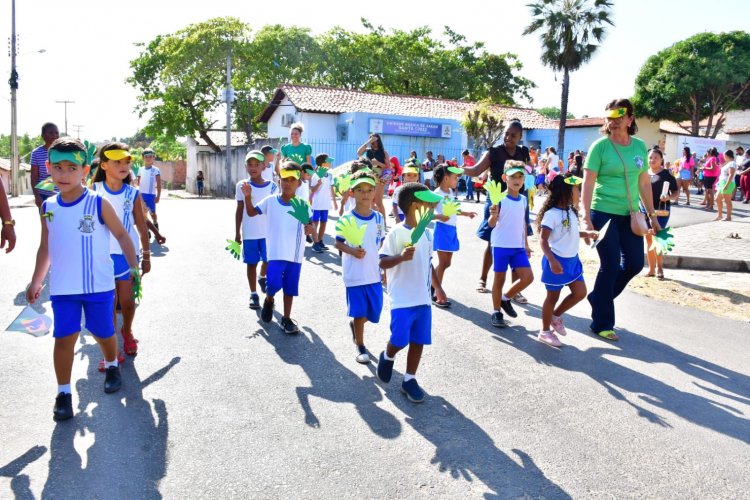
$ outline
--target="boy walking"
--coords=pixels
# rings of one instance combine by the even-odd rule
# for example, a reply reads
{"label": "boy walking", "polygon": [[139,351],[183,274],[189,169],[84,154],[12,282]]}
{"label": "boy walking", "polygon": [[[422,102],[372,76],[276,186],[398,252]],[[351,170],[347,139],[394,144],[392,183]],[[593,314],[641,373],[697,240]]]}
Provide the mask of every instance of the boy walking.
{"label": "boy walking", "polygon": [[328,214],[332,204],[334,209],[338,210],[333,184],[333,178],[329,171],[333,159],[323,152],[315,157],[316,166],[317,168],[310,181],[311,197],[311,202],[313,211],[312,220],[314,229],[312,236],[314,243],[312,246],[312,250],[317,253],[322,253],[328,249],[323,240],[328,218]]}
{"label": "boy walking", "polygon": [[154,150],[150,148],[145,148],[142,153],[144,164],[139,170],[137,176],[137,183],[141,193],[142,198],[148,208],[152,218],[153,222],[157,229],[159,228],[156,212],[156,204],[160,202],[161,188],[161,180],[159,168],[153,166],[155,158],[155,154]]}

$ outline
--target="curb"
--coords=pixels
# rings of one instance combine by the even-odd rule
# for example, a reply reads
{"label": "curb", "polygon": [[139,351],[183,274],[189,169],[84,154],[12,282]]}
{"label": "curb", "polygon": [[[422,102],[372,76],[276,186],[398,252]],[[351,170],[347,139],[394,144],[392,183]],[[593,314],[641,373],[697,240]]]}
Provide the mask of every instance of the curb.
{"label": "curb", "polygon": [[712,258],[673,255],[663,255],[663,267],[670,269],[680,269],[727,272],[750,272],[750,262],[742,260],[735,260]]}

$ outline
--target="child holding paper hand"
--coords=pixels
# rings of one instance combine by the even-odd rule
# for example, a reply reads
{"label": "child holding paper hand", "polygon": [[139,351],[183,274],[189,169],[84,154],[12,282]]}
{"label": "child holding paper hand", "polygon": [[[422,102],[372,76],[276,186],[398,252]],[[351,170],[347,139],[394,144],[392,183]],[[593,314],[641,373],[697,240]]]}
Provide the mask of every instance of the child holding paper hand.
{"label": "child holding paper hand", "polygon": [[[451,265],[453,253],[459,250],[460,246],[458,238],[456,224],[458,215],[475,218],[476,212],[464,212],[460,210],[460,205],[456,199],[456,188],[459,176],[463,174],[463,169],[441,163],[433,170],[433,181],[438,186],[433,192],[442,197],[435,209],[435,217],[436,223],[435,227],[433,249],[437,252],[438,264],[435,270],[440,282],[442,283],[445,271]],[[444,308],[450,307],[451,301],[440,302],[433,296],[433,305]]]}
{"label": "child holding paper hand", "polygon": [[431,264],[432,248],[432,234],[426,227],[432,217],[432,209],[442,198],[420,183],[409,183],[401,186],[398,199],[399,205],[406,215],[404,222],[396,225],[387,236],[380,250],[380,267],[386,270],[388,283],[388,294],[391,308],[390,337],[385,350],[380,354],[377,372],[378,379],[387,384],[392,376],[395,355],[408,345],[406,370],[401,390],[411,402],[420,403],[424,401],[424,393],[415,379],[424,345],[431,344],[431,281],[438,299],[444,303],[446,299],[439,280]]}
{"label": "child holding paper hand", "polygon": [[[492,201],[488,225],[492,228],[491,241],[495,276],[492,291],[492,298],[494,311],[491,318],[492,325],[501,328],[505,326],[502,310],[513,318],[518,317],[509,298],[521,292],[534,281],[529,259],[531,252],[528,244],[525,212],[527,204],[526,197],[519,192],[524,185],[525,169],[522,161],[508,160],[505,164],[502,177],[507,186],[507,191],[498,194],[499,183],[488,183],[487,188]],[[517,273],[517,279],[504,295],[503,288],[506,273],[509,266]]]}
{"label": "child holding paper hand", "polygon": [[[555,333],[563,336],[567,334],[563,321],[562,315],[585,298],[587,292],[583,274],[583,267],[578,255],[580,238],[598,239],[598,231],[583,231],[579,229],[577,206],[579,201],[581,178],[569,173],[564,175],[557,175],[546,185],[549,195],[536,218],[540,235],[541,247],[543,252],[541,281],[545,284],[547,295],[542,308],[542,328],[537,336],[539,341],[555,347],[562,345]],[[570,294],[557,306],[560,294],[564,286],[570,287]]]}
{"label": "child holding paper hand", "polygon": [[42,233],[32,280],[26,292],[27,301],[32,304],[38,300],[43,286],[43,280],[49,269],[50,298],[54,315],[54,364],[58,387],[53,416],[56,421],[73,418],[71,375],[76,343],[81,330],[81,311],[85,311],[87,328],[94,336],[104,356],[106,371],[104,390],[108,394],[120,390],[122,382],[118,361],[113,319],[115,282],[110,254],[110,233],[115,237],[124,254],[133,278],[139,279],[135,250],[132,242],[111,204],[96,193],[85,188],[83,182],[89,170],[86,149],[79,140],[67,137],[55,140],[51,145],[46,166],[60,192],[42,203]]}
{"label": "child holding paper hand", "polygon": [[366,365],[371,361],[363,340],[365,322],[378,323],[383,306],[383,288],[381,284],[378,250],[384,237],[384,227],[382,214],[371,209],[377,183],[375,176],[370,171],[359,171],[352,176],[350,188],[351,197],[355,200],[355,207],[344,214],[337,224],[336,248],[342,252],[343,277],[346,288],[348,314],[352,319],[349,323],[353,340],[357,347],[356,361]]}
{"label": "child holding paper hand", "polygon": [[[257,279],[257,284],[261,287],[261,292],[265,293],[267,281],[266,277],[268,264],[267,259],[266,237],[268,232],[268,224],[266,215],[261,215],[251,218],[247,209],[251,205],[257,204],[263,199],[276,193],[278,189],[275,183],[263,178],[265,155],[260,151],[254,150],[247,153],[245,160],[249,178],[238,182],[236,186],[236,197],[237,205],[235,215],[235,241],[242,244],[242,256],[247,268],[247,278],[250,290],[249,309],[260,309],[260,304],[256,286],[257,266],[261,261],[260,275]],[[251,197],[251,203],[246,206],[242,188],[243,184],[250,184],[252,188]]]}
{"label": "child holding paper hand", "polygon": [[302,261],[304,254],[304,236],[312,233],[312,225],[310,220],[311,212],[309,203],[294,195],[300,183],[301,167],[293,162],[287,162],[280,169],[281,184],[279,193],[268,196],[256,203],[252,200],[252,186],[249,182],[242,184],[241,188],[247,213],[251,217],[266,215],[269,230],[266,236],[266,243],[268,260],[266,294],[260,315],[262,321],[268,323],[273,319],[274,297],[277,292],[283,290],[284,311],[280,324],[286,334],[295,334],[299,332],[297,322],[291,319],[291,311],[294,297],[298,295],[298,288]]}
{"label": "child holding paper hand", "polygon": [[334,159],[330,157],[327,154],[323,153],[316,156],[315,160],[317,168],[310,181],[311,197],[311,201],[313,212],[312,218],[314,229],[312,236],[314,243],[311,249],[317,253],[322,253],[328,248],[323,241],[330,208],[332,203],[334,209],[338,209],[333,183],[333,178],[329,170]]}

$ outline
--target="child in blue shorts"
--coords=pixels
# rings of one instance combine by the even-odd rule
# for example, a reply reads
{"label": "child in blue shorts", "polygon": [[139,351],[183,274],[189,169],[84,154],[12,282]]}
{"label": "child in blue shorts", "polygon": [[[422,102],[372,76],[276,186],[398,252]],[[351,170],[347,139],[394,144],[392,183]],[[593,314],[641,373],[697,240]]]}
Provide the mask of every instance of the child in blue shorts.
{"label": "child in blue shorts", "polygon": [[54,317],[54,364],[58,387],[53,416],[56,421],[66,420],[73,417],[71,378],[74,350],[81,328],[81,311],[85,312],[87,329],[93,334],[104,356],[106,371],[104,390],[108,394],[120,389],[122,382],[117,357],[117,347],[113,319],[115,282],[110,254],[110,232],[116,239],[124,254],[133,276],[138,276],[137,260],[133,244],[111,204],[96,193],[85,188],[82,184],[89,170],[85,146],[78,140],[67,137],[58,139],[50,146],[47,167],[55,184],[59,190],[59,194],[46,200],[42,206],[42,234],[32,280],[26,292],[28,303],[35,303],[40,296],[44,278],[49,269],[50,298]]}
{"label": "child in blue shorts", "polygon": [[[275,183],[263,177],[265,155],[260,151],[254,150],[247,153],[245,160],[249,178],[238,182],[236,186],[236,197],[237,205],[235,215],[235,241],[243,243],[243,261],[246,265],[248,285],[250,289],[249,308],[254,309],[260,309],[259,297],[256,288],[257,264],[262,261],[260,272],[257,282],[262,292],[266,293],[267,277],[267,255],[266,238],[268,231],[267,217],[261,214],[252,218],[249,214],[249,207],[253,206],[268,196],[275,195],[278,189]],[[250,203],[246,203],[242,188],[246,183],[252,187]]]}
{"label": "child in blue shorts", "polygon": [[368,364],[370,360],[364,341],[364,326],[367,321],[378,324],[383,304],[383,290],[380,271],[378,252],[384,237],[384,226],[382,213],[371,210],[377,184],[376,177],[370,172],[361,171],[354,174],[351,180],[349,196],[355,200],[354,208],[346,212],[342,217],[354,222],[359,228],[366,226],[361,246],[353,246],[341,236],[337,234],[335,247],[342,252],[343,277],[346,291],[348,314],[352,319],[349,323],[353,340],[357,347],[356,361],[362,364]]}
{"label": "child in blue shorts", "polygon": [[432,209],[442,198],[422,184],[410,183],[400,186],[398,204],[405,214],[405,221],[394,226],[387,236],[380,250],[380,267],[386,270],[388,283],[388,293],[391,311],[391,335],[385,351],[381,352],[377,369],[377,376],[383,383],[388,383],[392,376],[395,355],[408,345],[406,369],[401,390],[411,402],[422,403],[425,396],[415,377],[419,364],[424,345],[431,344],[431,281],[439,300],[445,301],[445,295],[431,263],[433,238],[428,228],[415,245],[411,245],[411,231],[417,224],[417,210],[421,208]]}
{"label": "child in blue shorts", "polygon": [[312,246],[312,250],[317,253],[322,253],[329,248],[324,244],[324,238],[329,212],[331,205],[337,210],[338,206],[334,191],[333,178],[329,170],[334,159],[329,157],[327,154],[323,153],[315,156],[316,170],[310,179],[311,203],[313,212],[312,219],[314,229],[312,235],[314,242]]}
{"label": "child in blue shorts", "polygon": [[[556,176],[550,181],[547,187],[549,194],[537,217],[543,255],[542,262],[542,281],[548,291],[542,310],[542,320],[543,326],[538,335],[538,341],[557,347],[562,345],[555,333],[563,336],[567,334],[562,318],[563,314],[586,297],[587,292],[583,274],[583,267],[578,255],[580,238],[598,238],[597,231],[583,231],[579,229],[577,208],[579,200],[579,186],[584,180],[569,173]],[[563,286],[569,286],[571,293],[555,308]]]}
{"label": "child in blue shorts", "polygon": [[[491,206],[488,224],[492,229],[491,240],[495,276],[492,290],[493,312],[491,320],[493,326],[501,328],[505,326],[502,310],[513,318],[517,317],[510,298],[521,292],[533,282],[533,275],[529,261],[530,251],[527,238],[526,216],[527,198],[519,192],[524,185],[525,171],[523,161],[507,160],[504,167],[503,178],[507,185],[507,194],[500,204]],[[504,295],[503,288],[506,273],[509,266],[516,273],[517,279]]]}
{"label": "child in blue shorts", "polygon": [[[266,215],[269,229],[266,238],[268,264],[266,290],[266,295],[260,314],[261,320],[267,323],[273,319],[274,297],[278,291],[283,290],[284,312],[280,324],[286,334],[295,334],[299,332],[297,322],[291,319],[291,311],[294,297],[298,295],[299,282],[304,251],[305,235],[312,232],[312,223],[304,224],[288,213],[295,210],[291,203],[300,184],[301,167],[293,162],[287,162],[280,168],[280,192],[266,197],[255,204],[252,200],[253,186],[249,183],[244,183],[241,188],[247,213],[250,217]],[[304,209],[308,220],[312,212],[306,201],[300,200],[304,205]]]}
{"label": "child in blue shorts", "polygon": [[139,170],[137,176],[137,183],[140,190],[142,199],[147,207],[152,218],[155,228],[159,228],[156,212],[156,205],[160,202],[161,188],[161,178],[159,168],[153,166],[155,159],[155,154],[154,150],[150,148],[145,148],[142,153],[144,164]]}

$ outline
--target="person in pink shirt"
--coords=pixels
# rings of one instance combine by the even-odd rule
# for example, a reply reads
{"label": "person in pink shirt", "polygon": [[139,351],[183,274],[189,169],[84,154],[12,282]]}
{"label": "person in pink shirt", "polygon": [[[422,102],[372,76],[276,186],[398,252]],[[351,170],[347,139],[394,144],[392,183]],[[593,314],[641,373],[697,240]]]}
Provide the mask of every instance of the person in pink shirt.
{"label": "person in pink shirt", "polygon": [[711,148],[708,153],[708,157],[703,167],[703,182],[706,194],[705,199],[705,203],[700,204],[705,205],[705,209],[709,211],[713,210],[714,200],[714,186],[719,175],[722,163],[719,156],[718,150],[715,148]]}
{"label": "person in pink shirt", "polygon": [[695,161],[692,155],[689,147],[683,147],[683,155],[679,162],[678,180],[679,190],[684,191],[687,201],[686,205],[690,206],[690,185],[694,177],[695,165]]}

